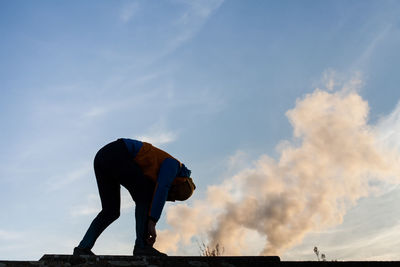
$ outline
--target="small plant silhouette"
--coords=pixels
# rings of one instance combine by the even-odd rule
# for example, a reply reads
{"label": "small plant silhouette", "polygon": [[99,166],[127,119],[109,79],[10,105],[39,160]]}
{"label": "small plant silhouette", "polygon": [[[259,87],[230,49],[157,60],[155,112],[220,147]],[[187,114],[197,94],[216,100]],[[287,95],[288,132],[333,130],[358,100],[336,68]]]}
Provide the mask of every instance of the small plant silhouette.
{"label": "small plant silhouette", "polygon": [[320,261],[318,248],[315,246],[313,250],[317,257],[318,261]]}
{"label": "small plant silhouette", "polygon": [[326,256],[325,254],[321,254],[321,259],[319,255],[320,255],[320,252],[316,246],[315,246],[313,250],[317,257],[318,261],[326,261]]}
{"label": "small plant silhouette", "polygon": [[202,241],[201,246],[199,243],[200,255],[203,256],[222,256],[224,252],[224,248],[221,249],[220,245],[217,243],[215,247],[213,248],[210,247],[203,242]]}

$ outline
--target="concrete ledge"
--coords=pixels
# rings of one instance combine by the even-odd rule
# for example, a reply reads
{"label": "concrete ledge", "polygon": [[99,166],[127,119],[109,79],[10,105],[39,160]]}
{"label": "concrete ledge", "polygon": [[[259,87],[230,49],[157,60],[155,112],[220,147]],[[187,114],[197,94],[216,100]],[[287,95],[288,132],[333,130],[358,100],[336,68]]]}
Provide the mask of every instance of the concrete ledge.
{"label": "concrete ledge", "polygon": [[296,266],[300,267],[311,266],[350,266],[354,267],[385,266],[400,266],[400,262],[390,261],[355,261],[339,262],[297,261],[280,261],[279,256],[270,256],[228,257],[230,256],[214,257],[185,256],[153,257],[123,256],[80,256],[76,257],[69,255],[45,255],[38,261],[0,261],[0,267],[8,267],[19,266],[23,267],[30,266],[50,267],[61,266],[138,266],[165,267],[212,267],[216,266],[221,267],[232,267],[285,266]]}
{"label": "concrete ledge", "polygon": [[83,256],[61,255],[45,255],[38,261],[0,261],[0,267],[25,266],[109,266],[141,266],[164,267],[179,267],[183,266],[204,267],[220,266],[227,267],[245,267],[249,266],[253,267],[262,266],[277,266],[269,263],[280,263],[280,258],[276,256],[252,257],[212,257],[190,256],[179,256],[157,257],[135,256],[108,256],[104,255],[94,256]]}
{"label": "concrete ledge", "polygon": [[230,267],[259,266],[266,266],[267,263],[272,262],[279,262],[280,258],[276,256],[256,257],[212,257],[190,256],[180,256],[158,257],[132,256],[84,256],[76,257],[68,255],[44,255],[39,261],[50,266],[66,266],[65,263],[71,264],[70,266],[80,266],[92,265],[99,266],[154,266],[152,267],[161,266],[170,267],[190,266],[197,267],[220,266]]}

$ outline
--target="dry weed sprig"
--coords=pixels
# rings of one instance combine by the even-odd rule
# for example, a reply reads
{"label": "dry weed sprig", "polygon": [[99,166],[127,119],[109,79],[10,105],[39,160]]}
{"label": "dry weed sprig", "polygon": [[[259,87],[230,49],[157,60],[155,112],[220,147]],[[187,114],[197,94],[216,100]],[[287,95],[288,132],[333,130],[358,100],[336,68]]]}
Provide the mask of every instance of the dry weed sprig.
{"label": "dry weed sprig", "polygon": [[212,248],[204,243],[203,241],[201,244],[198,244],[200,252],[200,255],[203,256],[213,257],[218,256],[222,256],[224,252],[224,248],[223,247],[221,248],[218,242],[214,248]]}

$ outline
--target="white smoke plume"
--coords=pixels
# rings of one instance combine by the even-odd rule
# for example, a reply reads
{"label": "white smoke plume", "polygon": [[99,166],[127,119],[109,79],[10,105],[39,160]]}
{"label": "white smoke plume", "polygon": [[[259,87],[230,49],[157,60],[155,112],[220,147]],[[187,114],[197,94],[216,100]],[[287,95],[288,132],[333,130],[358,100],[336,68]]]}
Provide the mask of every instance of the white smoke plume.
{"label": "white smoke plume", "polygon": [[375,127],[368,124],[369,105],[357,92],[361,80],[353,79],[339,90],[332,90],[332,80],[326,90],[317,89],[296,102],[295,107],[286,113],[294,130],[293,140],[283,142],[279,145],[280,155],[278,161],[266,155],[262,155],[251,167],[241,171],[221,184],[209,186],[206,199],[194,202],[193,206],[182,204],[170,207],[167,212],[167,221],[172,229],[161,231],[157,247],[166,251],[176,251],[180,245],[188,245],[192,238],[206,233],[211,247],[218,243],[225,248],[225,255],[242,255],[246,253],[246,248],[251,246],[248,234],[255,231],[266,239],[264,246],[259,249],[261,255],[279,254],[299,243],[308,232],[340,224],[347,210],[356,204],[359,199],[380,190],[380,185],[387,183],[399,183],[400,172],[398,152],[385,147],[379,140]]}

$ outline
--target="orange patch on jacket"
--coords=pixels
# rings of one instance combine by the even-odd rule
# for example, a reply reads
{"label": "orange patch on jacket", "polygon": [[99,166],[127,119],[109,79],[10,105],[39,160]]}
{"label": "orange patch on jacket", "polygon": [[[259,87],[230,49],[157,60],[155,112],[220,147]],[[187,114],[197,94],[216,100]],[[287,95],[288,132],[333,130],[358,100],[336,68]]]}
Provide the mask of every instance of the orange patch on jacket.
{"label": "orange patch on jacket", "polygon": [[139,165],[144,175],[151,179],[155,182],[157,182],[160,169],[162,163],[165,159],[170,158],[175,158],[170,155],[166,152],[162,150],[157,148],[150,144],[142,141],[143,144],[139,151],[134,159],[137,164]]}

